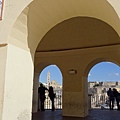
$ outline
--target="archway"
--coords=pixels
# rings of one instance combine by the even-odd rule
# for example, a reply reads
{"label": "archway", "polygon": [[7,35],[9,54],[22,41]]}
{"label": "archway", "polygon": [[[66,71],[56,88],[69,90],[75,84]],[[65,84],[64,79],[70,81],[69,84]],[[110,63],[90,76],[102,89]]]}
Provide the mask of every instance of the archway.
{"label": "archway", "polygon": [[[120,88],[120,77],[119,72],[120,74],[120,68],[117,64],[110,62],[100,62],[93,66],[89,73],[88,78],[88,94],[91,94],[91,108],[96,109],[94,108],[103,109],[109,109],[109,99],[107,93],[108,89],[111,88],[111,89],[116,88],[119,92]],[[114,107],[115,110],[117,107],[115,102]]]}
{"label": "archway", "polygon": [[[59,68],[55,65],[50,65],[48,66],[42,70],[42,72],[40,74],[39,79],[39,83],[42,83],[49,91],[49,87],[52,86],[55,94],[54,104],[55,108],[55,110],[60,109],[62,109],[62,74]],[[52,109],[51,103],[48,92],[46,92],[45,108],[46,109]]]}
{"label": "archway", "polygon": [[[118,36],[120,31],[119,28],[119,18],[117,14],[115,13],[118,11],[114,11],[112,4],[113,6],[113,4],[108,1],[92,1],[94,2],[87,1],[88,4],[86,4],[86,1],[77,1],[71,4],[71,2],[62,3],[61,1],[57,2],[51,1],[53,2],[45,1],[37,1],[37,0],[32,2],[28,0],[24,3],[27,7],[23,10],[23,9],[24,7],[18,2],[14,9],[16,8],[18,9],[19,8],[19,11],[13,10],[16,11],[14,17],[17,17],[10,21],[8,22],[12,24],[7,24],[4,29],[7,27],[8,28],[10,28],[8,32],[11,30],[10,34],[8,39],[9,43],[19,47],[24,48],[22,49],[30,48],[31,53],[34,54],[39,43],[46,33],[52,28],[58,24],[66,20],[76,17],[85,17],[94,18],[104,22],[107,24],[108,24],[117,32]],[[22,11],[21,15],[20,13],[22,8],[23,11]],[[16,6],[18,5],[21,5],[20,7]],[[112,18],[114,18],[114,21],[112,21]],[[60,3],[62,5],[57,5]],[[59,11],[59,14],[56,12]],[[36,22],[36,20],[38,21],[40,22]],[[1,35],[5,35],[3,34],[1,33]],[[88,9],[89,7],[90,9],[90,10]],[[19,13],[20,15],[19,16],[18,15]],[[62,17],[59,16],[63,15],[62,16]],[[13,24],[12,25],[12,26],[9,25]],[[20,27],[17,26],[21,25],[20,26]],[[94,8],[93,6],[94,3]],[[55,7],[58,6],[60,7]],[[65,9],[62,8],[64,7]],[[6,33],[7,35],[7,30]],[[68,11],[69,9],[69,13]],[[104,12],[104,16],[103,14]]]}
{"label": "archway", "polygon": [[[34,89],[33,94],[34,92],[33,97],[33,112],[37,112],[38,110],[41,111],[40,108],[40,101],[37,99],[39,98],[38,93],[38,88],[40,84],[40,83],[44,85],[42,86],[45,86],[49,91],[49,87],[52,86],[54,90],[54,92],[56,95],[55,100],[54,98],[55,103],[55,107],[56,111],[58,109],[62,109],[62,74],[60,70],[56,65],[52,64],[50,66],[50,64],[46,66],[45,65],[42,69],[42,66],[40,66],[36,69],[37,73],[35,78],[36,78],[38,79],[34,79],[34,87],[33,91]],[[46,94],[45,105],[45,110],[50,109],[51,109],[52,105],[51,107],[51,102],[49,96],[48,96],[49,94],[47,90],[46,89],[46,93],[45,96]]]}

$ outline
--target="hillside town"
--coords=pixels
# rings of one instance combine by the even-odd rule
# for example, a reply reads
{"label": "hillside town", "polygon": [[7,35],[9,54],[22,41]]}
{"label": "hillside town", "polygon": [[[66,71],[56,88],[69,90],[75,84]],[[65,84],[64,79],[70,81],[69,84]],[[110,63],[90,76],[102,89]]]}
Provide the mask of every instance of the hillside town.
{"label": "hillside town", "polygon": [[98,108],[102,106],[100,105],[107,103],[108,101],[108,99],[107,92],[110,87],[111,89],[116,88],[119,93],[120,91],[120,81],[118,82],[88,82],[88,93],[91,97],[91,108]]}
{"label": "hillside town", "polygon": [[[93,108],[100,108],[101,106],[102,105],[106,103],[107,105],[108,99],[107,92],[109,88],[116,88],[119,93],[120,91],[120,81],[116,82],[118,81],[114,82],[113,81],[107,82],[100,82],[97,81],[93,82],[88,82],[88,95],[90,98],[89,97],[90,101],[90,107]],[[59,106],[59,108],[62,108],[62,85],[58,84],[59,83],[55,80],[50,80],[50,73],[48,70],[46,83],[41,83],[47,88],[49,88],[49,86],[52,86],[56,95],[55,102],[56,107]],[[48,104],[50,104],[49,97],[48,98],[48,94],[46,91],[46,109],[48,109]]]}

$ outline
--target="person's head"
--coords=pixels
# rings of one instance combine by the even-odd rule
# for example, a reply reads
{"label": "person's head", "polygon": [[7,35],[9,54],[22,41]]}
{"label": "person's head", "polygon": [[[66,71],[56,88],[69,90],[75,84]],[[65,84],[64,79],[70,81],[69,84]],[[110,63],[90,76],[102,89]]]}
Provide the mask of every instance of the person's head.
{"label": "person's head", "polygon": [[111,88],[109,88],[109,91],[111,91]]}
{"label": "person's head", "polygon": [[43,85],[44,84],[40,83],[40,87],[43,87]]}

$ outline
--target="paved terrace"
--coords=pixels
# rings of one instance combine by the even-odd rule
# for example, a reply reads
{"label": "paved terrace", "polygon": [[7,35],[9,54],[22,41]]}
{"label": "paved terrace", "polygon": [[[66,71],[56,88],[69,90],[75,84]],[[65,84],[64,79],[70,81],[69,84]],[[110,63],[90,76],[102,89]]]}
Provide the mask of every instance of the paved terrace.
{"label": "paved terrace", "polygon": [[114,110],[106,110],[96,109],[92,109],[94,110],[90,110],[90,112],[88,116],[84,118],[67,117],[62,117],[62,110],[57,110],[53,111],[47,110],[43,112],[38,112],[33,114],[32,119],[33,120],[120,120],[120,111]]}

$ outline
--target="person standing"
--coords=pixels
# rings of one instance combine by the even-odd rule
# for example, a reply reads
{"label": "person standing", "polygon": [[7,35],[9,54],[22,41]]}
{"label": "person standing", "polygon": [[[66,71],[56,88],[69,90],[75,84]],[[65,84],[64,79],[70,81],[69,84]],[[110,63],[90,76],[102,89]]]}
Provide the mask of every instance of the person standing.
{"label": "person standing", "polygon": [[117,103],[117,110],[119,110],[120,112],[120,104],[119,106],[120,98],[120,93],[116,90],[118,89],[113,88],[113,93]]}
{"label": "person standing", "polygon": [[111,89],[110,87],[108,91],[107,90],[107,94],[109,97],[109,104],[110,110],[113,110],[114,106],[114,95],[112,90]]}
{"label": "person standing", "polygon": [[49,95],[50,99],[52,102],[52,111],[54,111],[55,110],[54,103],[55,94],[53,90],[53,87],[51,85],[49,88]]}
{"label": "person standing", "polygon": [[44,87],[42,83],[41,83],[39,88],[38,89],[39,98],[41,103],[41,111],[44,111],[44,107],[45,95],[45,90],[49,90],[45,87]]}

